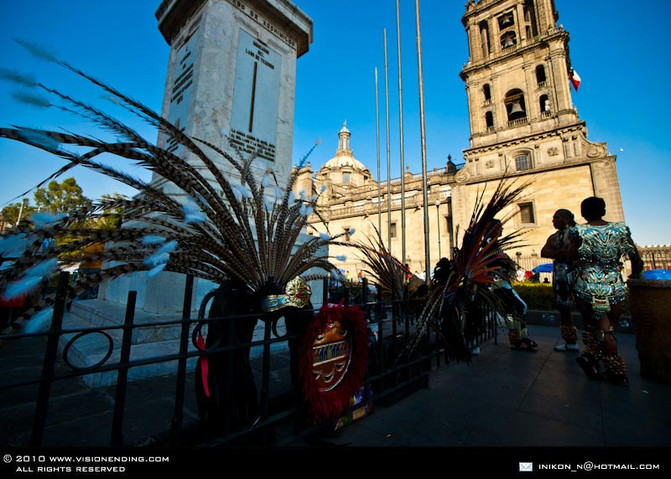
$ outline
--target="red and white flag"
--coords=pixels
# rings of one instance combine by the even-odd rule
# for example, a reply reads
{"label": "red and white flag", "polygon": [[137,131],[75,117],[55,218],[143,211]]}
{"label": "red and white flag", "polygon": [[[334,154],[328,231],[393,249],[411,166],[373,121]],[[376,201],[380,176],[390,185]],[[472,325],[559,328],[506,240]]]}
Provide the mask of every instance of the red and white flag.
{"label": "red and white flag", "polygon": [[570,80],[576,92],[578,91],[579,86],[581,82],[581,79],[576,70],[575,72],[572,68],[571,73]]}

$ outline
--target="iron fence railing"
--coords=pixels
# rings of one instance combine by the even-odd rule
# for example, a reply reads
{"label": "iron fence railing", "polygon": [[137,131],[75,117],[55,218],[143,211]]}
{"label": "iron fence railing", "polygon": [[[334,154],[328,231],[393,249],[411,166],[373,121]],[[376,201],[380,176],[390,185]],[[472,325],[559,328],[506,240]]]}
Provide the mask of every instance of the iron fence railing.
{"label": "iron fence railing", "polygon": [[[157,434],[157,441],[169,446],[188,444],[200,446],[230,444],[250,438],[261,443],[288,441],[324,427],[304,421],[304,409],[294,375],[287,372],[284,364],[283,388],[277,386],[279,351],[286,351],[290,342],[298,339],[297,333],[277,330],[277,314],[272,316],[261,314],[221,318],[204,318],[205,301],[201,306],[198,318],[191,318],[193,278],[187,276],[182,318],[172,321],[135,323],[135,291],[129,292],[123,324],[94,327],[64,327],[63,318],[66,313],[68,273],[61,273],[49,331],[36,333],[6,334],[0,336],[2,343],[28,341],[38,338],[45,340],[44,355],[39,375],[0,379],[0,391],[7,402],[11,400],[12,392],[24,386],[37,387],[32,422],[25,443],[12,445],[42,447],[55,385],[68,381],[82,381],[91,375],[112,375],[107,382],[113,390],[113,404],[106,412],[111,423],[108,446],[130,446],[124,437],[127,413],[132,407],[128,392],[134,368],[157,369],[163,363],[177,364],[171,373],[161,375],[162,381],[174,381],[173,412],[168,426]],[[362,400],[349,411],[392,402],[413,391],[427,386],[431,371],[444,366],[449,360],[436,333],[430,329],[416,353],[411,355],[400,355],[415,331],[421,302],[408,300],[396,301],[371,300],[370,289],[365,284],[357,298],[350,298],[350,290],[343,290],[341,301],[358,304],[364,310],[370,335],[370,356]],[[258,389],[258,412],[251,422],[233,426],[230,417],[225,419],[225,426],[216,437],[206,437],[191,408],[185,415],[186,403],[192,404],[194,363],[201,355],[232,354],[239,350],[254,351],[253,373]],[[258,336],[248,343],[237,344],[232,340],[206,350],[195,347],[197,333],[209,324],[231,324],[235,320],[249,320],[258,324]],[[174,327],[179,329],[178,345],[148,357],[136,358],[133,353],[137,345],[134,339],[141,328],[156,328]],[[77,345],[92,335],[101,336],[108,350],[86,364],[78,363],[73,352]],[[479,311],[486,319],[485,326],[478,334],[476,344],[496,337],[497,320],[491,312]],[[324,302],[328,302],[328,284],[324,284]],[[0,359],[11,360],[2,356],[8,352],[0,348]],[[224,394],[232,393],[229,381]]]}

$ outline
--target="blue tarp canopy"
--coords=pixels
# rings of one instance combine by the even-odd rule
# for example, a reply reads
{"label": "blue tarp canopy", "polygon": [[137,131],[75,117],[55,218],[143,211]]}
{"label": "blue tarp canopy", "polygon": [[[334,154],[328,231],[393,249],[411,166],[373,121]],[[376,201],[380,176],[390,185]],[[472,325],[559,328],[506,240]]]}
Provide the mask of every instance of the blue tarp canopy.
{"label": "blue tarp canopy", "polygon": [[551,273],[553,270],[553,263],[545,263],[547,264],[542,264],[532,269],[533,273]]}
{"label": "blue tarp canopy", "polygon": [[643,271],[643,278],[651,280],[671,280],[671,269],[657,269],[653,270]]}

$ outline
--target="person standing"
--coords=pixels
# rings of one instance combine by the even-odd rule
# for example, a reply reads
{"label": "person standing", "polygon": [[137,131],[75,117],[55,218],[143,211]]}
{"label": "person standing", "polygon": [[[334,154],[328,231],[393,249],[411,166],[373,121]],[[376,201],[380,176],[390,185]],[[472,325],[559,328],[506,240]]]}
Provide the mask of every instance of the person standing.
{"label": "person standing", "polygon": [[[643,270],[643,264],[628,227],[622,222],[608,222],[602,219],[606,212],[606,205],[604,199],[597,197],[588,197],[581,204],[581,214],[587,222],[569,229],[569,246],[567,258],[571,266],[575,268],[574,295],[576,305],[582,316],[584,326],[583,333],[584,351],[576,360],[588,377],[595,379],[602,379],[626,387],[629,383],[626,373],[626,363],[623,357],[619,355],[614,330],[621,316],[623,304],[627,293],[627,286],[622,277],[622,260],[625,256],[630,259],[632,268],[631,278],[640,277]],[[605,370],[601,372],[600,365],[603,365]]]}
{"label": "person standing", "polygon": [[[499,298],[502,308],[499,312],[505,319],[508,326],[508,339],[512,349],[535,352],[538,347],[538,343],[529,337],[526,319],[527,305],[511,284],[516,273],[516,263],[499,247],[497,253],[493,251],[489,254],[496,254],[499,258],[499,266],[492,275],[492,283],[489,289]],[[503,226],[500,220],[493,220],[490,229],[486,235],[486,243],[496,242],[503,234]]]}
{"label": "person standing", "polygon": [[548,238],[540,253],[542,257],[553,259],[553,271],[552,275],[555,304],[560,316],[560,334],[564,343],[555,345],[554,350],[563,352],[579,350],[578,342],[578,331],[572,320],[571,311],[574,306],[572,298],[572,275],[569,271],[569,266],[567,258],[569,242],[568,237],[569,228],[576,226],[573,213],[566,209],[558,209],[554,214],[552,220],[553,225],[557,231]]}

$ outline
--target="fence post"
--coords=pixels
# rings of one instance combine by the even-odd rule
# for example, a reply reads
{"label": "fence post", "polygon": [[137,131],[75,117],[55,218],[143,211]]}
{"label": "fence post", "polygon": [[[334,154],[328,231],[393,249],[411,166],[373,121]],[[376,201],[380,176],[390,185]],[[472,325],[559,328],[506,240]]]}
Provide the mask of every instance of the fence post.
{"label": "fence post", "polygon": [[[224,389],[222,394],[224,402],[227,406],[224,412],[224,420],[222,432],[224,436],[228,435],[232,428],[233,420],[232,393],[235,356],[239,352],[239,347],[236,343],[237,328],[236,327],[236,316],[227,315],[220,319],[225,323],[222,327],[222,331],[225,328],[227,332],[227,340],[225,344],[226,350],[224,353],[226,360],[225,364]],[[243,319],[238,321],[245,321]]]}
{"label": "fence post", "polygon": [[329,278],[325,277],[323,280],[322,305],[326,305],[329,301]]}
{"label": "fence post", "polygon": [[377,293],[376,309],[377,331],[377,354],[380,370],[379,387],[381,391],[384,391],[384,382],[386,370],[384,348],[383,344],[384,342],[384,316],[386,316],[386,305],[384,305],[382,297],[383,289],[379,284],[376,285]]}
{"label": "fence post", "polygon": [[123,445],[123,421],[127,388],[128,364],[130,360],[130,353],[133,329],[134,316],[137,293],[136,291],[129,291],[127,301],[123,331],[120,357],[116,388],[111,438],[111,446],[118,447]]}
{"label": "fence post", "polygon": [[392,337],[396,339],[397,333],[397,322],[399,318],[399,306],[397,300],[398,294],[397,290],[397,286],[395,274],[392,274],[391,279],[391,290],[392,322]]}
{"label": "fence post", "polygon": [[405,281],[403,288],[402,298],[401,305],[401,315],[404,320],[405,334],[407,338],[410,333],[410,321],[407,309],[407,304],[409,300],[408,297],[409,292],[408,289],[408,285]]}
{"label": "fence post", "polygon": [[185,394],[186,367],[189,337],[189,332],[191,320],[190,316],[192,304],[192,299],[194,278],[192,274],[187,274],[183,304],[183,315],[181,327],[177,381],[176,388],[174,415],[172,421],[172,427],[171,442],[173,446],[178,446],[180,442],[183,419],[183,410]]}
{"label": "fence post", "polygon": [[[270,386],[271,350],[271,336],[272,318],[266,316],[264,323],[264,332],[262,364],[261,392],[260,417],[261,422],[265,422],[269,418],[270,404]],[[263,440],[264,444],[267,444],[270,436],[268,428],[267,427],[263,429]],[[285,325],[286,323],[286,316],[285,319]]]}
{"label": "fence post", "polygon": [[31,447],[38,447],[42,445],[45,425],[49,402],[51,386],[53,378],[59,339],[62,331],[62,325],[69,279],[69,272],[60,272],[58,282],[57,291],[50,331],[48,333],[48,338],[38,392],[35,415],[33,421],[31,436],[29,443]]}

